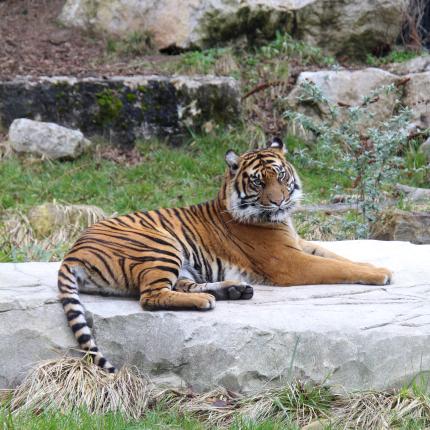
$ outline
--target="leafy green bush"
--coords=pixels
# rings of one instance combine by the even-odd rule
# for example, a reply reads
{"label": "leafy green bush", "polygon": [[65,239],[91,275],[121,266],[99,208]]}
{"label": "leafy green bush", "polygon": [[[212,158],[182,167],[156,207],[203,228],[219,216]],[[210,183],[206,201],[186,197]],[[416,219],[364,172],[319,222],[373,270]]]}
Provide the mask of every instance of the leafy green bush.
{"label": "leafy green bush", "polygon": [[287,111],[286,115],[289,120],[294,122],[316,137],[316,145],[321,158],[316,160],[310,160],[317,166],[325,162],[330,162],[333,170],[344,176],[348,179],[348,187],[343,186],[341,182],[332,191],[336,193],[348,191],[354,191],[353,199],[361,209],[362,222],[357,225],[357,236],[364,238],[367,234],[367,225],[374,220],[382,207],[382,203],[386,196],[385,192],[389,186],[397,181],[400,175],[400,170],[404,165],[404,161],[401,156],[408,147],[409,133],[408,126],[411,115],[409,110],[398,105],[393,116],[375,126],[370,126],[374,115],[369,108],[371,104],[381,96],[394,93],[398,90],[393,84],[379,88],[364,98],[361,105],[340,109],[337,105],[331,104],[318,87],[310,82],[303,82],[301,100],[310,103],[317,103],[327,108],[328,118],[321,120],[299,112]]}

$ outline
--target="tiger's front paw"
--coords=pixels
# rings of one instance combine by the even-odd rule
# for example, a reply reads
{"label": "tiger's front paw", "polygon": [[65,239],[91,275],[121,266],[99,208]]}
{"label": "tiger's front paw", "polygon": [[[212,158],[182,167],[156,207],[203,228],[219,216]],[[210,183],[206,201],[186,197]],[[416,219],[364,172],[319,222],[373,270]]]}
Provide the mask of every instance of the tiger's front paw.
{"label": "tiger's front paw", "polygon": [[206,293],[191,293],[190,295],[192,298],[194,305],[196,309],[204,311],[214,309],[215,307],[216,300],[214,296],[210,294]]}
{"label": "tiger's front paw", "polygon": [[392,276],[392,272],[389,270],[385,268],[372,268],[371,271],[369,279],[369,284],[376,285],[387,285],[391,283]]}

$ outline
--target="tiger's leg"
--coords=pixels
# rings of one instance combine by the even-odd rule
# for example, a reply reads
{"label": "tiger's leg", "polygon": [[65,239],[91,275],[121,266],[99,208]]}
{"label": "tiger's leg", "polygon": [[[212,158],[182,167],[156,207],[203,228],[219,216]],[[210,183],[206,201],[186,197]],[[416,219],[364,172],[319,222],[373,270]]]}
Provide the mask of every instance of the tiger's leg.
{"label": "tiger's leg", "polygon": [[244,282],[238,281],[227,281],[208,283],[199,283],[187,278],[179,278],[174,287],[176,291],[181,291],[187,293],[201,293],[203,292],[212,294],[217,300],[245,300],[253,298],[253,288]]}
{"label": "tiger's leg", "polygon": [[156,268],[146,270],[141,282],[139,283],[140,293],[140,302],[143,308],[152,310],[161,309],[186,309],[209,310],[215,307],[215,298],[212,294],[198,292],[194,293],[188,293],[180,291],[172,291],[172,286],[176,283],[177,275],[171,271],[162,271]]}
{"label": "tiger's leg", "polygon": [[331,251],[330,251],[323,247],[319,245],[303,239],[299,239],[299,243],[302,250],[306,253],[312,255],[320,256],[321,257],[334,259],[342,261],[349,262],[370,267],[376,267],[369,263],[354,262]]}
{"label": "tiger's leg", "polygon": [[368,266],[347,261],[311,255],[301,252],[291,252],[288,257],[287,267],[279,275],[274,278],[275,284],[282,285],[302,285],[325,284],[346,284],[354,283],[370,285],[385,285],[390,283],[392,274],[388,269]]}

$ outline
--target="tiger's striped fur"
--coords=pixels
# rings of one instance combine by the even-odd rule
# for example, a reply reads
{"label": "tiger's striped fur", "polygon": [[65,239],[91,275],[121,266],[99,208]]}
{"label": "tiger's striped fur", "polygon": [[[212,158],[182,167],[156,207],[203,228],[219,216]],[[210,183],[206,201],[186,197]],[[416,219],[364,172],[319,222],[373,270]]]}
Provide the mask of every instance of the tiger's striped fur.
{"label": "tiger's striped fur", "polygon": [[190,309],[207,310],[215,308],[215,299],[250,299],[254,293],[250,284],[257,283],[283,286],[328,283],[350,283],[387,284],[391,276],[390,271],[366,264],[354,263],[298,237],[291,222],[290,212],[301,197],[301,183],[293,166],[286,161],[282,142],[276,138],[268,148],[248,152],[240,156],[231,151],[226,154],[227,170],[219,195],[212,201],[184,208],[160,209],[147,212],[138,212],[99,222],[88,228],[64,258],[59,271],[58,284],[61,299],[67,319],[81,348],[93,354],[95,363],[110,372],[115,370],[98,349],[90,332],[78,292],[132,296],[138,297],[144,309]]}

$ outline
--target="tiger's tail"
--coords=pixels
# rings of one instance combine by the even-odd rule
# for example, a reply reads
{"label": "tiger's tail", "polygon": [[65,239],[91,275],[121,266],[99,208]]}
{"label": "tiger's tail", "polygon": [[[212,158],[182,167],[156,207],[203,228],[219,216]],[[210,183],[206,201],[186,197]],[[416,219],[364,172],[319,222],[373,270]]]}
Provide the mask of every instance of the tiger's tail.
{"label": "tiger's tail", "polygon": [[92,356],[94,363],[103,369],[110,373],[115,373],[116,369],[103,355],[99,350],[92,335],[90,328],[85,317],[85,311],[79,297],[79,289],[77,280],[73,268],[64,261],[60,267],[58,275],[58,281],[59,297],[69,324],[81,348]]}

